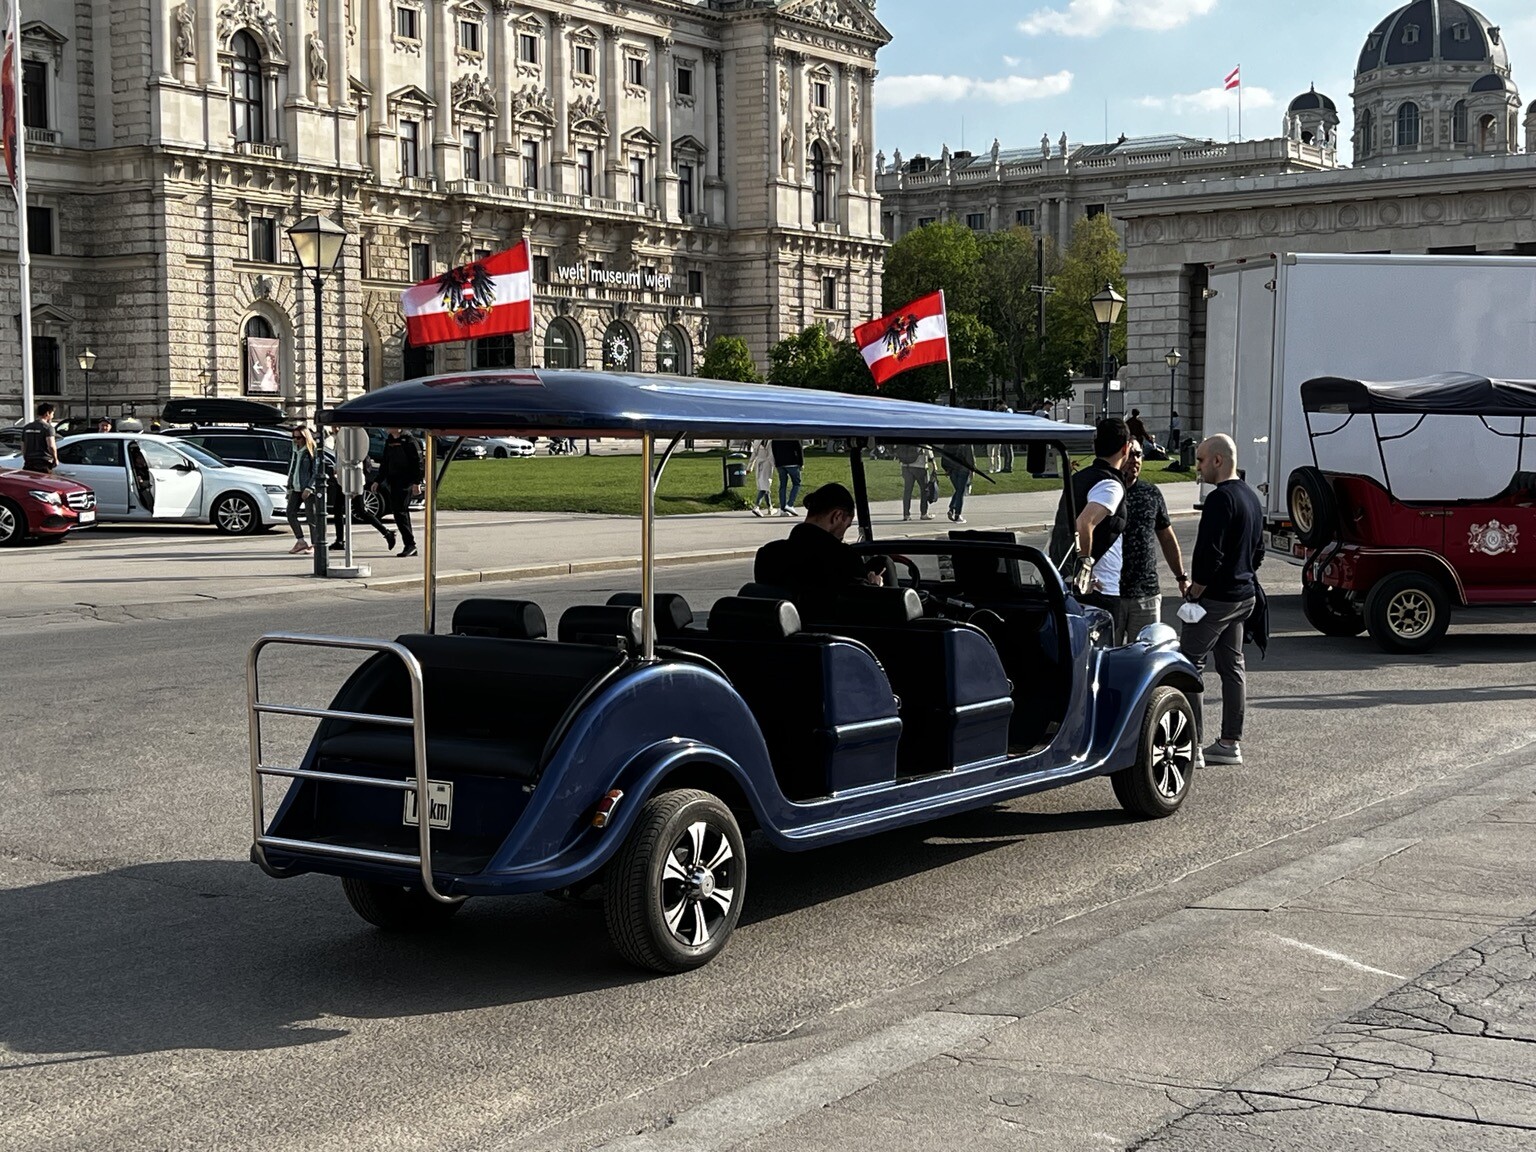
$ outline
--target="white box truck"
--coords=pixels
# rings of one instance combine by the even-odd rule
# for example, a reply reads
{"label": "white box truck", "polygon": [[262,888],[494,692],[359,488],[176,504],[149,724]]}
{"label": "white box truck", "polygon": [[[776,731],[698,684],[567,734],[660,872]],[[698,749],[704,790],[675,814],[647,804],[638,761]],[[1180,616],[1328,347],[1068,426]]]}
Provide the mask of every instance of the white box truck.
{"label": "white box truck", "polygon": [[[1302,381],[1327,374],[1384,382],[1459,371],[1506,379],[1536,379],[1536,258],[1310,254],[1271,255],[1210,265],[1203,420],[1199,432],[1232,434],[1238,446],[1239,465],[1264,502],[1270,549],[1299,562],[1303,553],[1290,531],[1285,485],[1293,469],[1314,463],[1299,391]],[[1451,421],[1400,443],[1418,446],[1414,460],[1391,460],[1394,487],[1404,499],[1481,499],[1509,484],[1510,462],[1491,459],[1473,443],[1470,429]],[[1319,442],[1329,470],[1380,474],[1376,442],[1364,427]]]}

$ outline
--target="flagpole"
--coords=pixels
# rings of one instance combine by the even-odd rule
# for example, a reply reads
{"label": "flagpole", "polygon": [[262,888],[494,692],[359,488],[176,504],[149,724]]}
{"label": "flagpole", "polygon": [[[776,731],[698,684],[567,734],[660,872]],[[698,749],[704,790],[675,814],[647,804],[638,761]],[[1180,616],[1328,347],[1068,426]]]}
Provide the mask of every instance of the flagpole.
{"label": "flagpole", "polygon": [[25,134],[22,122],[20,68],[20,0],[10,0],[6,50],[11,62],[12,109],[13,123],[5,124],[0,130],[15,132],[15,181],[14,190],[17,207],[17,225],[20,314],[20,352],[22,383],[22,420],[33,418],[34,391],[31,338],[31,317],[30,258],[27,213],[27,181],[25,161]]}
{"label": "flagpole", "polygon": [[941,307],[945,320],[945,361],[948,378],[949,400],[949,406],[953,408],[958,407],[957,394],[953,376],[953,370],[951,350],[948,328],[947,302],[945,298],[944,289],[939,292],[941,303]]}
{"label": "flagpole", "polygon": [[1242,132],[1242,105],[1243,89],[1242,78],[1240,72],[1241,65],[1239,63],[1238,92],[1238,142],[1242,142],[1243,137]]}

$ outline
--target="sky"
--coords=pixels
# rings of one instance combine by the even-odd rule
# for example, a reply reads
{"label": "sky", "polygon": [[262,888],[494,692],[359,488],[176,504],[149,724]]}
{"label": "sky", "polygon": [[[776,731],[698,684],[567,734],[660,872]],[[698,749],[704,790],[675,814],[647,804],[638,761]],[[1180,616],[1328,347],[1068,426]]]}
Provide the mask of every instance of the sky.
{"label": "sky", "polygon": [[[1342,118],[1341,139],[1353,132],[1350,95],[1355,62],[1371,29],[1400,5],[1390,0],[879,0],[875,14],[895,38],[879,55],[876,88],[876,144],[885,153],[937,155],[942,145],[983,153],[997,137],[1005,147],[1038,149],[1042,133],[1082,143],[1169,133],[1222,140],[1238,136],[1237,94],[1224,91],[1223,80],[1240,65],[1243,84],[1242,137],[1247,139],[1280,136],[1285,107],[1312,84],[1336,101]],[[1536,96],[1536,4],[1529,0],[1484,0],[1475,6],[1503,30],[1514,76],[1528,105]]]}

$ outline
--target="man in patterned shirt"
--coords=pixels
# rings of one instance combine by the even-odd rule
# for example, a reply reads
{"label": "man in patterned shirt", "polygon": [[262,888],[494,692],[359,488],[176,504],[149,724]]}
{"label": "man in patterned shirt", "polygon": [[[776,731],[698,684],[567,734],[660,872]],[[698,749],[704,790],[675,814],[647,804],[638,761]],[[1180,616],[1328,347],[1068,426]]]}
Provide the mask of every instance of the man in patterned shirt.
{"label": "man in patterned shirt", "polygon": [[1120,603],[1114,615],[1121,632],[1115,639],[1121,644],[1133,642],[1141,629],[1160,620],[1161,593],[1156,554],[1159,549],[1176,578],[1181,597],[1190,583],[1183,565],[1180,544],[1172,528],[1163,494],[1156,484],[1139,481],[1144,455],[1141,443],[1132,440],[1130,455],[1124,467],[1126,528],[1117,546],[1123,550],[1118,593]]}

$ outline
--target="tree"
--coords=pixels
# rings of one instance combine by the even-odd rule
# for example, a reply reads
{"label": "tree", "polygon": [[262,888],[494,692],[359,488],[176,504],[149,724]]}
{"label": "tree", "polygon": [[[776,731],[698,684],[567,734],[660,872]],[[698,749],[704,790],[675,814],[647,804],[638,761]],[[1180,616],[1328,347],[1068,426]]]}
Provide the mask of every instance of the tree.
{"label": "tree", "polygon": [[976,313],[980,302],[978,292],[978,269],[981,256],[981,245],[974,231],[954,222],[942,222],[915,229],[895,242],[887,252],[883,280],[884,311],[888,312],[939,289],[945,290],[947,306],[953,310]]}
{"label": "tree", "polygon": [[823,325],[815,323],[798,334],[781,340],[770,349],[768,382],[779,386],[847,392],[861,392],[869,390],[861,385],[869,383],[869,374],[857,347],[850,342],[833,340]]}
{"label": "tree", "polygon": [[763,379],[744,340],[734,336],[721,335],[714,338],[707,347],[699,372],[703,378],[753,383],[761,383]]}
{"label": "tree", "polygon": [[1016,228],[983,237],[980,276],[982,303],[980,318],[991,330],[996,339],[998,375],[1008,383],[1013,407],[1033,409],[1043,397],[1039,379],[1046,364],[1040,341],[1039,296],[1033,285],[1044,283],[1048,286],[1062,263],[1053,242],[1044,240],[1044,280],[1039,263],[1038,238],[1026,228]]}
{"label": "tree", "polygon": [[[1093,313],[1092,298],[1110,284],[1124,296],[1127,287],[1124,272],[1125,255],[1111,219],[1103,214],[1077,221],[1070,245],[1051,284],[1057,290],[1048,300],[1047,361],[1040,376],[1046,399],[1061,398],[1071,393],[1066,373],[1069,368],[1086,377],[1101,379],[1103,365],[1100,330]],[[1125,311],[1111,332],[1110,352],[1123,361],[1126,349],[1127,315]]]}

